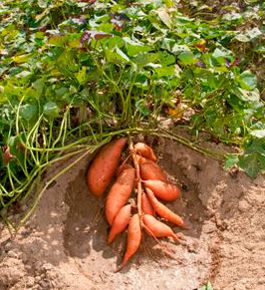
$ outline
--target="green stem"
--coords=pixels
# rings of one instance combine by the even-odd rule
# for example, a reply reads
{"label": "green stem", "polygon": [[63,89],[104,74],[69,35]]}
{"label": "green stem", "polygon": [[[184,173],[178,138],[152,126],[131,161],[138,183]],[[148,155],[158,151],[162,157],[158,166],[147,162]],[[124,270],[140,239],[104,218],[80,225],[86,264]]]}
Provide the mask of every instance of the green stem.
{"label": "green stem", "polygon": [[22,225],[26,224],[25,223],[33,213],[35,210],[43,194],[48,187],[57,179],[69,170],[75,165],[78,163],[86,156],[91,152],[89,151],[87,151],[78,158],[73,162],[69,165],[64,168],[64,169],[60,171],[53,177],[48,181],[38,194],[37,197],[29,211],[27,213],[20,222],[17,228],[17,231]]}
{"label": "green stem", "polygon": [[196,145],[191,141],[181,136],[175,134],[171,132],[165,131],[167,130],[163,130],[159,132],[154,132],[151,134],[158,136],[168,138],[176,141],[204,155],[215,159],[221,161],[225,160],[224,159],[224,154],[207,149],[201,147]]}

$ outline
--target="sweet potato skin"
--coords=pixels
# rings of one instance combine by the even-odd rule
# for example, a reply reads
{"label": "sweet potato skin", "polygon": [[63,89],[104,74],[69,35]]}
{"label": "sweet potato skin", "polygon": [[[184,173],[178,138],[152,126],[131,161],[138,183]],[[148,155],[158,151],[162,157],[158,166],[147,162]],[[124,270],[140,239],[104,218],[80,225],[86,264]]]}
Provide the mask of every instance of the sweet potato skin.
{"label": "sweet potato skin", "polygon": [[150,160],[146,160],[146,161],[141,163],[140,165],[140,169],[141,177],[143,180],[160,180],[166,182],[168,182],[168,179],[166,173],[161,169],[159,165],[154,162]]}
{"label": "sweet potato skin", "polygon": [[143,213],[153,215],[155,214],[154,207],[153,209],[152,205],[149,200],[146,194],[144,192],[142,195],[142,209]]}
{"label": "sweet potato skin", "polygon": [[134,148],[136,153],[146,158],[155,162],[157,161],[157,158],[152,148],[146,144],[141,142],[139,142],[135,144]]}
{"label": "sweet potato skin", "polygon": [[146,191],[147,196],[154,210],[159,216],[172,223],[180,227],[185,227],[183,219],[168,208],[162,203],[156,199],[156,198],[154,194],[151,190],[147,188]]}
{"label": "sweet potato skin", "polygon": [[113,223],[111,229],[109,233],[108,239],[108,243],[112,243],[118,234],[122,233],[125,230],[129,223],[131,216],[131,205],[129,204],[124,206],[123,206],[118,213],[113,221]]}
{"label": "sweet potato skin", "polygon": [[151,189],[155,196],[164,201],[166,201],[168,202],[176,200],[180,195],[180,189],[174,185],[170,184],[171,183],[166,183],[160,180],[147,180],[143,182],[145,186],[145,187]]}
{"label": "sweet potato skin", "polygon": [[145,214],[143,217],[143,222],[146,228],[146,231],[149,235],[154,236],[157,238],[170,237],[178,241],[179,239],[179,238],[173,231],[170,227],[156,219],[155,217],[151,215]]}
{"label": "sweet potato skin", "polygon": [[110,143],[106,145],[101,149],[93,160],[88,170],[87,175],[87,183],[89,191],[96,197],[100,197],[104,192],[109,185],[113,177],[118,166],[122,151],[126,143],[126,138],[121,138],[116,140],[115,140]]}
{"label": "sweet potato skin", "polygon": [[134,214],[131,219],[129,224],[128,231],[127,242],[127,246],[125,254],[123,260],[121,264],[121,268],[123,268],[128,262],[131,258],[137,251],[140,245],[142,236],[140,221],[140,218],[138,214]]}
{"label": "sweet potato skin", "polygon": [[123,163],[125,164],[122,164],[117,168],[116,173],[116,177],[118,177],[122,172],[122,171],[126,169],[131,168],[131,166],[127,163]]}
{"label": "sweet potato skin", "polygon": [[135,180],[135,169],[131,167],[130,168],[124,169],[118,177],[116,181],[112,186],[106,200],[105,207],[105,212],[106,218],[109,224],[112,225],[114,219],[120,210],[127,202],[130,196],[134,186]]}

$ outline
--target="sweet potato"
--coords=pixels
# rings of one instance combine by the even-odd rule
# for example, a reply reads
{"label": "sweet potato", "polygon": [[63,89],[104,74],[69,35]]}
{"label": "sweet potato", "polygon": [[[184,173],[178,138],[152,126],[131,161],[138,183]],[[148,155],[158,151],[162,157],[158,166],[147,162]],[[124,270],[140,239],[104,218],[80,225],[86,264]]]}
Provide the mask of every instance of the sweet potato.
{"label": "sweet potato", "polygon": [[122,171],[126,169],[131,168],[131,167],[132,166],[127,163],[123,163],[125,164],[121,164],[117,169],[116,172],[116,176],[119,176],[122,172]]}
{"label": "sweet potato", "polygon": [[105,208],[105,212],[107,220],[110,225],[112,225],[114,219],[120,210],[127,202],[130,196],[134,186],[135,178],[135,169],[131,167],[131,168],[124,169],[118,177],[116,181],[112,186],[106,200]]}
{"label": "sweet potato", "polygon": [[141,230],[140,219],[138,214],[134,214],[131,219],[129,223],[127,241],[127,246],[125,254],[123,260],[121,264],[121,268],[122,268],[126,265],[129,260],[137,251],[140,245],[141,241],[141,237],[142,235]]}
{"label": "sweet potato", "polygon": [[110,183],[112,178],[113,177],[118,166],[121,153],[126,143],[126,138],[120,138],[106,145],[101,149],[92,162],[88,170],[87,175],[87,182],[89,191],[93,194],[98,197],[102,195]]}
{"label": "sweet potato", "polygon": [[153,161],[157,161],[157,158],[152,148],[146,144],[141,142],[137,142],[139,143],[135,144],[134,148],[136,153],[144,157]]}
{"label": "sweet potato", "polygon": [[173,201],[179,197],[180,196],[180,192],[179,188],[171,184],[163,182],[164,181],[158,180],[147,180],[143,182],[145,186],[145,187],[151,189],[155,196],[165,201]]}
{"label": "sweet potato", "polygon": [[113,221],[113,222],[108,238],[108,243],[112,243],[118,234],[122,233],[125,230],[129,223],[131,216],[131,205],[129,204],[124,206],[123,206],[118,213]]}
{"label": "sweet potato", "polygon": [[144,192],[142,195],[142,209],[143,213],[153,215],[155,214],[154,208],[152,206],[146,194]]}
{"label": "sweet potato", "polygon": [[184,222],[182,218],[173,212],[163,204],[159,201],[157,199],[154,194],[151,190],[147,188],[146,190],[147,196],[154,210],[159,216],[172,223],[180,227],[184,227]]}
{"label": "sweet potato", "polygon": [[166,173],[161,169],[159,165],[154,162],[150,160],[146,160],[148,161],[142,162],[140,164],[140,170],[141,178],[144,180],[160,180],[166,182],[168,182],[168,179]]}
{"label": "sweet potato", "polygon": [[157,238],[168,237],[172,237],[174,240],[179,241],[179,237],[175,234],[171,228],[165,224],[157,220],[154,216],[146,214],[143,217],[143,222],[145,226],[146,230],[147,233],[151,236],[153,236]]}

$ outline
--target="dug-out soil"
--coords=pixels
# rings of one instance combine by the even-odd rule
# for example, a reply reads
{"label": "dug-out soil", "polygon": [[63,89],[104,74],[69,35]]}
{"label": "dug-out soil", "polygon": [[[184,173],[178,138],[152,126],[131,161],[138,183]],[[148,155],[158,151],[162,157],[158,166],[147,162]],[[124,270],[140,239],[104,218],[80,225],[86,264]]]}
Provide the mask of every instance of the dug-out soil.
{"label": "dug-out soil", "polygon": [[[248,289],[265,290],[265,182],[262,176],[253,181],[240,172],[232,175],[224,171],[219,163],[170,140],[158,139],[153,146],[159,157],[159,163],[182,189],[182,198],[167,205],[184,218],[189,227],[188,231],[173,228],[175,232],[182,232],[186,240],[185,244],[177,244],[170,240],[164,240],[160,246],[150,237],[144,237],[141,248],[125,269],[117,273],[114,272],[124,252],[125,234],[121,235],[110,247],[106,242],[108,227],[103,213],[104,199],[96,199],[88,193],[85,177],[90,157],[84,160],[63,176],[50,188],[45,192],[35,213],[14,238],[10,238],[8,231],[3,226],[0,230],[0,290],[46,289],[67,290],[98,290],[103,289],[114,290],[147,290],[151,289],[172,290],[196,290],[210,280],[215,290],[243,290]],[[60,168],[55,167],[48,169],[47,178]],[[168,249],[172,254],[168,256],[162,249]]]}

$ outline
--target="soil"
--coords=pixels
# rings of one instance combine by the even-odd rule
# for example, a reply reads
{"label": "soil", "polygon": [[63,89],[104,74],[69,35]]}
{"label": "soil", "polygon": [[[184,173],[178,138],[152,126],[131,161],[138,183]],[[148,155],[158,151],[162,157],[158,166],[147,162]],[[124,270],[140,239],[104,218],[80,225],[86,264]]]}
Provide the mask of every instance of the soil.
{"label": "soil", "polygon": [[[67,290],[98,290],[103,289],[114,290],[131,289],[196,290],[210,280],[215,290],[243,290],[248,289],[265,290],[265,221],[264,217],[265,189],[265,182],[262,176],[253,181],[240,172],[231,174],[224,171],[219,163],[170,140],[158,139],[150,139],[159,157],[159,163],[182,188],[182,198],[167,205],[183,217],[189,226],[188,230],[173,229],[177,232],[182,232],[186,240],[185,244],[177,244],[170,240],[164,240],[160,246],[150,237],[144,237],[141,248],[125,269],[115,274],[115,269],[120,262],[124,251],[125,234],[121,235],[110,247],[106,242],[108,227],[103,214],[104,200],[92,197],[86,188],[85,175],[90,158],[85,159],[63,176],[50,188],[45,192],[35,213],[14,238],[10,237],[7,229],[3,227],[0,231],[0,290],[46,289]],[[59,168],[50,168],[45,179],[52,175]],[[169,250],[173,253],[169,257],[163,249]]]}

